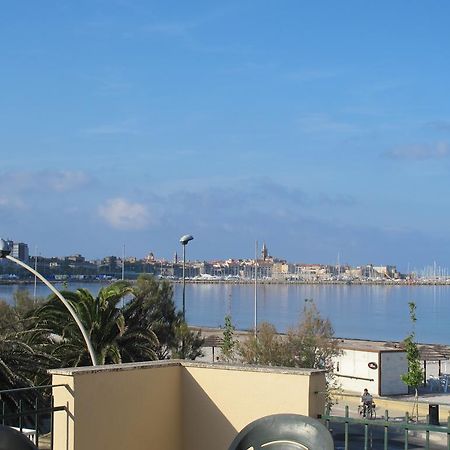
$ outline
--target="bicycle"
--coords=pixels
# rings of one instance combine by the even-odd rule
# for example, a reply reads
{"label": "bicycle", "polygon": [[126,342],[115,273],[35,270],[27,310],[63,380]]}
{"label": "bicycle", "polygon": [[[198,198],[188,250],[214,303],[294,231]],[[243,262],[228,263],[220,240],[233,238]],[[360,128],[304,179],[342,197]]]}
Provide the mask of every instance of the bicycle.
{"label": "bicycle", "polygon": [[374,402],[366,404],[360,404],[358,407],[358,414],[363,417],[365,417],[369,419],[376,419],[376,406]]}

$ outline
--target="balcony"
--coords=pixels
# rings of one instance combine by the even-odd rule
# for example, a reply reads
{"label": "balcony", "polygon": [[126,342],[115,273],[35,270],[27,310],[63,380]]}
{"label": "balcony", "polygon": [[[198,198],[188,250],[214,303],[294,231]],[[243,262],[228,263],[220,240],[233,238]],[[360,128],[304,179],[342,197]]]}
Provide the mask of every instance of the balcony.
{"label": "balcony", "polygon": [[236,434],[250,422],[263,416],[278,413],[294,413],[316,417],[324,411],[325,374],[322,370],[274,368],[200,363],[177,360],[52,370],[52,385],[65,385],[54,389],[54,408],[65,408],[54,414],[54,450],[124,449],[195,450],[227,449]]}

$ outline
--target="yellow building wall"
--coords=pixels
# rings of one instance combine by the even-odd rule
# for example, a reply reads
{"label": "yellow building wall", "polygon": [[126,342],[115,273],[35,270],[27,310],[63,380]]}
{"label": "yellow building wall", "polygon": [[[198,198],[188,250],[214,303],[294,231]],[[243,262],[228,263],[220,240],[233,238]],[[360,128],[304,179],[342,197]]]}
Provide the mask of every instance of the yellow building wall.
{"label": "yellow building wall", "polygon": [[[324,397],[320,393],[324,388],[324,373],[299,375],[298,372],[282,373],[269,369],[241,370],[221,369],[216,366],[215,368],[186,367],[182,377],[183,409],[183,450],[210,450],[211,448],[226,449],[237,433],[249,423],[256,419],[267,415],[279,413],[295,413],[317,417],[317,414],[322,414],[324,409]],[[310,393],[312,377],[314,388],[319,394]]]}
{"label": "yellow building wall", "polygon": [[127,365],[54,371],[53,384],[66,384],[67,388],[54,388],[55,406],[67,406],[68,413],[58,411],[55,415],[55,450],[198,450],[227,449],[234,436],[251,421],[270,414],[291,412],[315,417],[324,411],[324,373],[283,369],[238,367],[179,362],[160,362],[155,364]]}
{"label": "yellow building wall", "polygon": [[53,385],[58,386],[53,388],[53,395],[55,399],[55,406],[61,406],[66,408],[66,411],[58,411],[54,413],[54,448],[64,450],[74,450],[74,416],[75,412],[74,405],[74,385],[73,387],[74,380],[73,376],[53,375],[52,380]]}
{"label": "yellow building wall", "polygon": [[[54,450],[99,450],[103,449],[114,450],[147,450],[152,449],[177,450],[181,449],[181,436],[179,431],[181,427],[181,395],[180,366],[172,366],[131,370],[107,370],[94,373],[76,373],[72,382],[75,399],[69,402],[70,410],[66,418],[63,418],[64,413],[56,413],[60,417],[55,424],[55,435],[58,439]],[[69,432],[69,445],[66,445],[67,428]],[[52,382],[56,383],[61,378],[56,375]],[[61,394],[55,392],[59,403]],[[73,417],[75,417],[75,426],[73,426]],[[67,399],[62,398],[62,404]]]}

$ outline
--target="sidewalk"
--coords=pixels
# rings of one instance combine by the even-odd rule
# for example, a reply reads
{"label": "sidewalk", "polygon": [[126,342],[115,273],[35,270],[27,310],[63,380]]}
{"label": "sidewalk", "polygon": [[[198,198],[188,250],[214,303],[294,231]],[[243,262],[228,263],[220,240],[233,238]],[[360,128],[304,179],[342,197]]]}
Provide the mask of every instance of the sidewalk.
{"label": "sidewalk", "polygon": [[[373,397],[377,408],[377,417],[384,416],[387,409],[390,417],[404,417],[407,411],[411,415],[414,399],[414,395],[397,395],[399,396],[381,397]],[[429,414],[429,404],[435,404],[439,405],[439,422],[446,423],[450,415],[450,393],[421,393],[419,396],[419,417],[424,418]],[[333,413],[340,415],[344,413],[345,407],[347,404],[350,410],[349,413],[351,417],[356,415],[357,407],[360,403],[360,395],[355,393],[345,392],[337,397],[337,404],[332,407]]]}

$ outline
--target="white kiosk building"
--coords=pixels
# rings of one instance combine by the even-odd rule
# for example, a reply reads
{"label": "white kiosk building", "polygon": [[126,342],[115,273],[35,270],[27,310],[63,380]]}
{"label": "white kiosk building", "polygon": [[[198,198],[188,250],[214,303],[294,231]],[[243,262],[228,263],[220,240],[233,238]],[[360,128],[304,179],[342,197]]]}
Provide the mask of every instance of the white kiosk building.
{"label": "white kiosk building", "polygon": [[408,367],[405,350],[401,348],[398,343],[344,339],[340,339],[339,347],[343,350],[342,355],[336,358],[335,367],[335,373],[344,391],[359,393],[361,394],[366,387],[372,395],[379,396],[406,394],[408,393],[408,386],[402,382],[401,375],[407,373]]}

